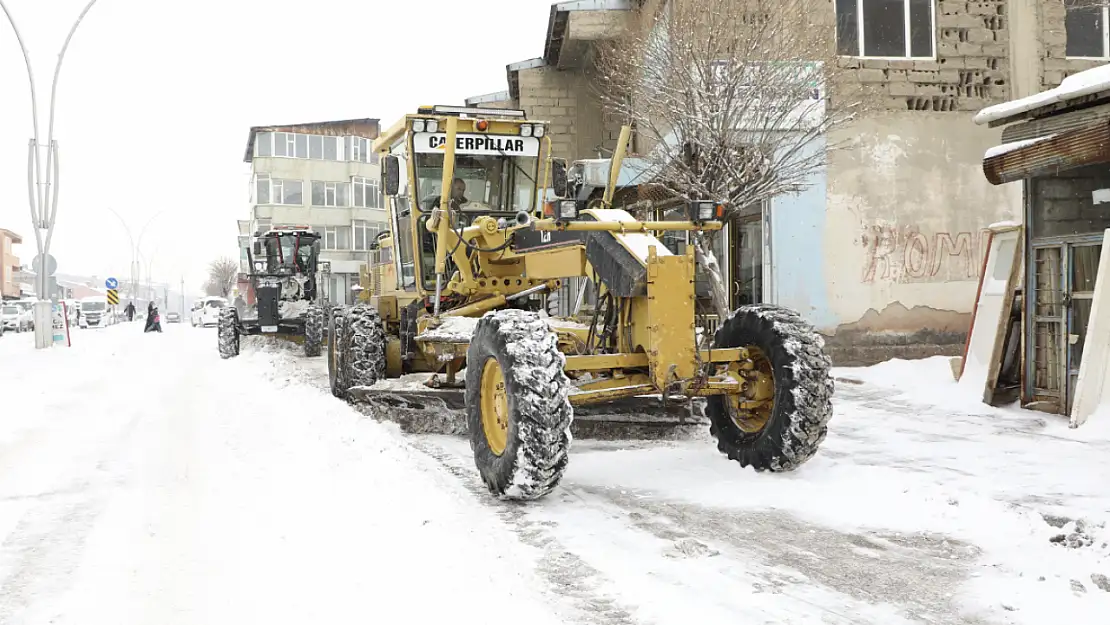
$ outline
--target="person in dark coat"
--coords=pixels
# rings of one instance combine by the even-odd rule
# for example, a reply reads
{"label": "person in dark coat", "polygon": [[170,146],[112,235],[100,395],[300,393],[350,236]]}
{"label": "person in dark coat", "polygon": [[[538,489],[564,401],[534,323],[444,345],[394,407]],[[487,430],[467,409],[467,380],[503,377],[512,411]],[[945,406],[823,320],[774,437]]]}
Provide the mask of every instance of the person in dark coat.
{"label": "person in dark coat", "polygon": [[160,333],[162,330],[160,323],[160,316],[157,308],[153,301],[148,304],[148,310],[146,324],[144,328],[144,332],[148,332],[155,331]]}
{"label": "person in dark coat", "polygon": [[129,322],[133,321],[134,315],[136,311],[133,302],[129,302],[125,309],[125,313]]}

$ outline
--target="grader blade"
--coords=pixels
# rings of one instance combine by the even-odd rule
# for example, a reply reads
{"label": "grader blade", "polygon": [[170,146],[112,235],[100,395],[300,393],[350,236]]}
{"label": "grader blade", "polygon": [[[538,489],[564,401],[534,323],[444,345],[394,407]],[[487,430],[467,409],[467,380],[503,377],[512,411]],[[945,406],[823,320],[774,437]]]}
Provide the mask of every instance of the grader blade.
{"label": "grader blade", "polygon": [[[658,397],[633,397],[602,404],[576,407],[571,428],[572,435],[579,439],[614,440],[654,440],[688,438],[700,432],[708,432],[709,423],[704,414],[704,400],[698,399],[691,404],[685,401],[672,401],[664,405]],[[366,387],[353,387],[348,392],[348,400],[362,412],[376,419],[397,423],[405,433],[463,435],[467,433],[465,406],[465,390],[456,388],[416,390]]]}

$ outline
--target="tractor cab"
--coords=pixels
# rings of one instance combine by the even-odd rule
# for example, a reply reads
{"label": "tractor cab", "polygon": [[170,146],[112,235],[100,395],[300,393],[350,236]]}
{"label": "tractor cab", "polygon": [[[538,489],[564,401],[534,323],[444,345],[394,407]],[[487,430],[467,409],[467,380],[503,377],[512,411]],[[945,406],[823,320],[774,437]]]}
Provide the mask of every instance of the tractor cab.
{"label": "tractor cab", "polygon": [[[416,115],[407,115],[375,141],[375,147],[383,156],[383,178],[395,236],[397,273],[401,278],[400,289],[408,291],[435,291],[436,235],[426,227],[435,210],[443,206],[446,193],[451,229],[458,231],[472,225],[479,216],[490,216],[509,226],[523,213],[535,214],[541,177],[541,143],[545,136],[545,123],[527,120],[523,111],[474,107],[436,106],[419,108]],[[453,158],[449,161],[447,145],[449,135],[454,137]]]}
{"label": "tractor cab", "polygon": [[314,232],[307,226],[276,226],[255,239],[250,261],[253,276],[288,276],[298,274],[315,274],[318,259],[320,235]]}

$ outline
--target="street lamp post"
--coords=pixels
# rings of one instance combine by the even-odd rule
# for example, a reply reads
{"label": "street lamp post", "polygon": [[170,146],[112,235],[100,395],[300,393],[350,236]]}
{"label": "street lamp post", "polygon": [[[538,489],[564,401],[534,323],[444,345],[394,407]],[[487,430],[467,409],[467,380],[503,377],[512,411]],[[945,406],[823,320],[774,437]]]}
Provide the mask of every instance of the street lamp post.
{"label": "street lamp post", "polygon": [[137,249],[134,238],[125,220],[111,207],[106,208],[114,215],[115,215],[123,226],[129,238],[131,245],[130,286],[130,296],[132,300],[137,296],[138,264],[136,255]]}
{"label": "street lamp post", "polygon": [[[61,66],[68,46],[77,28],[97,0],[89,0],[68,32],[57,58],[51,89],[47,142],[45,146],[40,143],[38,116],[37,94],[30,57],[16,23],[4,1],[0,0],[0,6],[10,23],[24,58],[31,92],[33,136],[28,145],[28,196],[37,248],[38,269],[36,273],[36,291],[38,299],[34,306],[35,338],[36,348],[47,348],[53,345],[53,319],[51,302],[48,293],[50,269],[47,264],[57,213],[59,166],[57,142],[53,139],[57,85]],[[46,147],[45,180],[40,155],[42,147]]]}

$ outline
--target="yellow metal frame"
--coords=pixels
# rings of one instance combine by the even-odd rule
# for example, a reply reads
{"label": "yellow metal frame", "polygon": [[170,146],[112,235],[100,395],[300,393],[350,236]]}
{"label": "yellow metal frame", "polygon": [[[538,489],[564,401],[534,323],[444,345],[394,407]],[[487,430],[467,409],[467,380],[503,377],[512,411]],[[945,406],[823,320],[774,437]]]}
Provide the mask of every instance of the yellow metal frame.
{"label": "yellow metal frame", "polygon": [[[567,351],[565,370],[569,377],[582,381],[569,398],[573,405],[595,404],[631,396],[662,393],[673,396],[729,396],[729,404],[740,411],[766,405],[774,384],[756,365],[756,354],[745,347],[705,350],[696,349],[694,279],[696,263],[692,247],[684,254],[666,254],[661,242],[643,257],[636,255],[646,272],[646,294],[622,299],[621,331],[607,348],[617,353],[578,354],[573,351],[585,345],[589,330],[554,326],[561,348]],[[637,221],[626,213],[593,213],[597,221],[542,219],[552,171],[551,135],[543,136],[535,173],[543,166],[531,225],[503,227],[492,216],[481,216],[460,231],[452,227],[448,208],[450,184],[454,177],[455,136],[459,133],[478,133],[475,119],[441,115],[407,114],[374,142],[374,150],[385,157],[400,142],[405,142],[407,179],[415,186],[416,168],[411,123],[413,119],[435,119],[446,134],[440,205],[426,221],[426,229],[437,237],[435,271],[443,275],[449,257],[458,269],[441,284],[442,295],[462,297],[463,303],[441,315],[475,317],[505,306],[514,294],[543,285],[549,290],[558,289],[565,278],[593,276],[582,243],[517,253],[507,247],[496,252],[473,252],[463,241],[483,249],[498,249],[521,227],[547,232],[613,232],[624,245],[622,234],[652,235],[660,231],[716,231],[722,228],[721,222]],[[399,291],[376,276],[364,276],[364,281],[382,294],[381,302],[397,307],[432,294],[424,285],[419,206],[413,203],[409,216],[415,291]],[[417,341],[425,358],[415,366],[430,371],[448,371],[449,380],[465,363],[466,343]],[[624,127],[612,162],[601,206],[610,209],[631,130]],[[519,136],[518,125],[539,123],[522,118],[502,119],[491,117],[485,133]],[[438,322],[431,315],[418,319],[418,335]],[[399,367],[399,346],[391,343],[391,369]],[[393,197],[386,197],[391,219],[399,219]],[[492,404],[482,407],[483,415],[498,412]],[[482,380],[497,377],[483,369]],[[391,238],[381,245],[396,245]]]}

